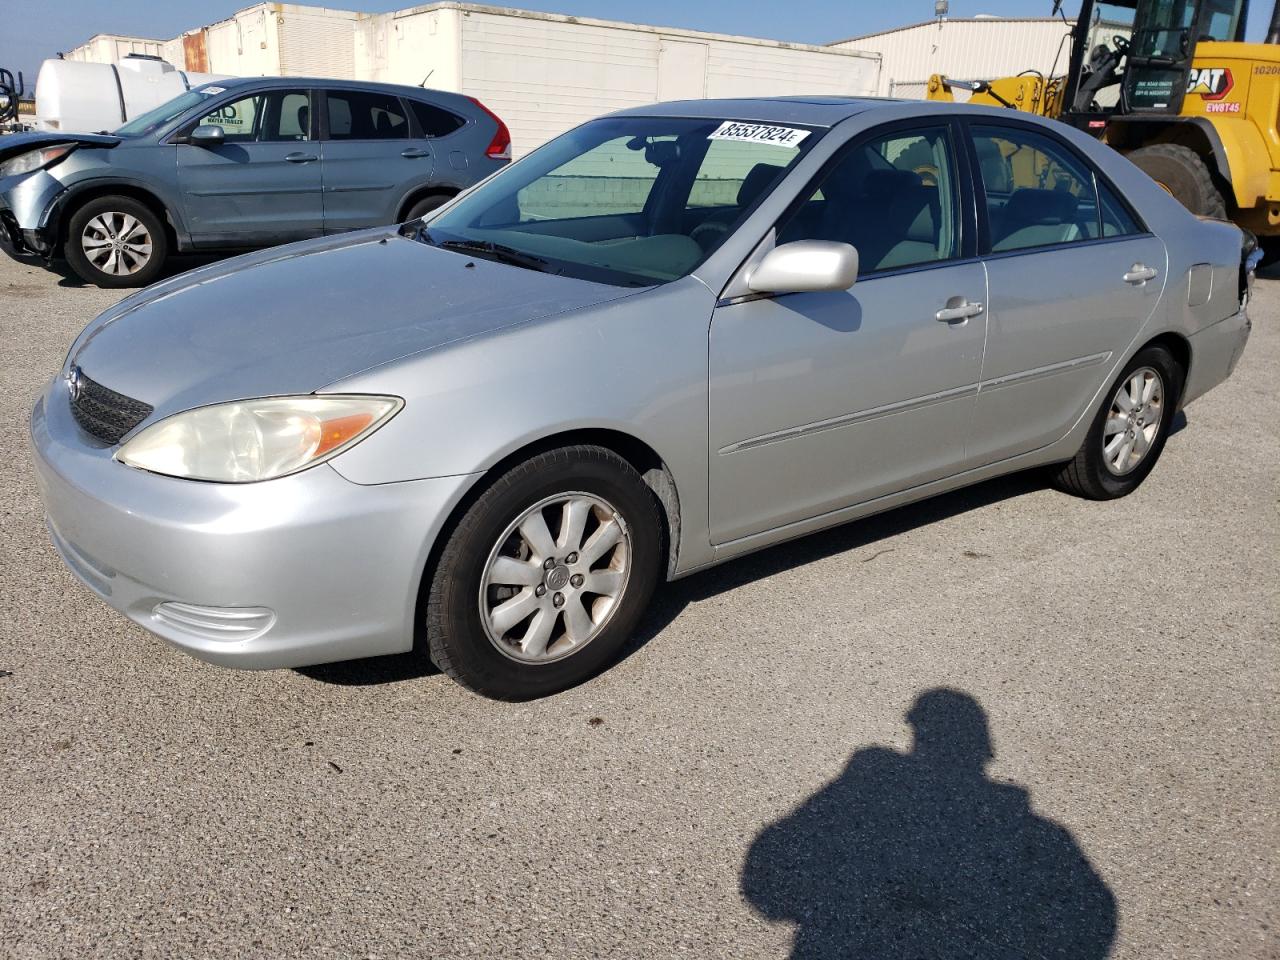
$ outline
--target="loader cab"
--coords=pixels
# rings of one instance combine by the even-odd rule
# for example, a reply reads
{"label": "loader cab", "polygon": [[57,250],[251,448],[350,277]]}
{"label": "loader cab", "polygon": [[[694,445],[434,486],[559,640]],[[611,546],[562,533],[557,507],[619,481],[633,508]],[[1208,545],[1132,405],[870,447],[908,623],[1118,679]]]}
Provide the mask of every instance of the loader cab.
{"label": "loader cab", "polygon": [[1112,114],[1180,114],[1196,49],[1200,41],[1243,41],[1249,0],[1119,0],[1115,2],[1085,0],[1074,29],[1066,100],[1070,113],[1084,116],[1100,126]]}

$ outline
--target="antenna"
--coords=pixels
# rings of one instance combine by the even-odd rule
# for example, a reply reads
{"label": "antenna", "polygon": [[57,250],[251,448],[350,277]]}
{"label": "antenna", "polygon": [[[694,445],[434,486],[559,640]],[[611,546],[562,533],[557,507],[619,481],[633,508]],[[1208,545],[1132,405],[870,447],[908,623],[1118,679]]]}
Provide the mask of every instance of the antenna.
{"label": "antenna", "polygon": [[427,81],[434,72],[434,68],[432,68],[420,83],[419,86],[425,88]]}

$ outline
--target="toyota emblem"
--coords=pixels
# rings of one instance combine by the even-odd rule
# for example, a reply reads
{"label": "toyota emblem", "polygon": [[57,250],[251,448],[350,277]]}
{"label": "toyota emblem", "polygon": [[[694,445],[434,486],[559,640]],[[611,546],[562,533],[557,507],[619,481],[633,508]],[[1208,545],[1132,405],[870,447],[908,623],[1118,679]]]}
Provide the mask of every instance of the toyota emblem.
{"label": "toyota emblem", "polygon": [[72,402],[77,401],[81,397],[84,388],[82,370],[77,366],[73,365],[70,369],[67,375],[66,380],[67,389]]}

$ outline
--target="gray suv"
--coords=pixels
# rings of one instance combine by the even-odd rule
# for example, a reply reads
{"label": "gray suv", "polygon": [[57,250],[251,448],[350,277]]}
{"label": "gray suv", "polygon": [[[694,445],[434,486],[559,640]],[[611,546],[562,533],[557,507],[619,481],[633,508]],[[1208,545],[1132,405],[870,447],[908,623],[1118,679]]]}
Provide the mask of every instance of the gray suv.
{"label": "gray suv", "polygon": [[293,78],[255,78],[220,81],[195,88],[107,134],[33,133],[0,139],[0,246],[13,255],[34,254],[50,260],[60,252],[80,278],[102,287],[146,286],[158,277],[172,252],[249,249],[418,218],[510,161],[510,135],[504,123],[478,101],[458,94],[404,86]]}

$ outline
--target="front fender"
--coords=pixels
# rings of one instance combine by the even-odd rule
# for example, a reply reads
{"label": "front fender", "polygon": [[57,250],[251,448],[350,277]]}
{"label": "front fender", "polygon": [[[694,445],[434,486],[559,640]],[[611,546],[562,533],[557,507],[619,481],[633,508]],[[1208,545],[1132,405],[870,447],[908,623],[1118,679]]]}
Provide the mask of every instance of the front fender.
{"label": "front fender", "polygon": [[60,231],[66,219],[82,202],[91,197],[110,194],[114,190],[130,195],[145,194],[158,204],[174,229],[179,249],[186,249],[189,243],[189,233],[181,212],[181,205],[177,196],[151,180],[114,173],[106,175],[77,177],[64,182],[63,188],[46,210],[42,219],[41,228],[48,231]]}
{"label": "front fender", "polygon": [[389,424],[330,463],[345,478],[360,484],[378,484],[430,477],[485,473],[510,454],[550,436],[587,429],[605,429],[627,434],[651,447],[667,466],[681,502],[681,562],[692,562],[707,542],[707,343],[714,296],[698,279],[687,278],[591,307],[543,319],[418,354],[333,383],[321,392],[393,394],[405,398],[405,407]]}

